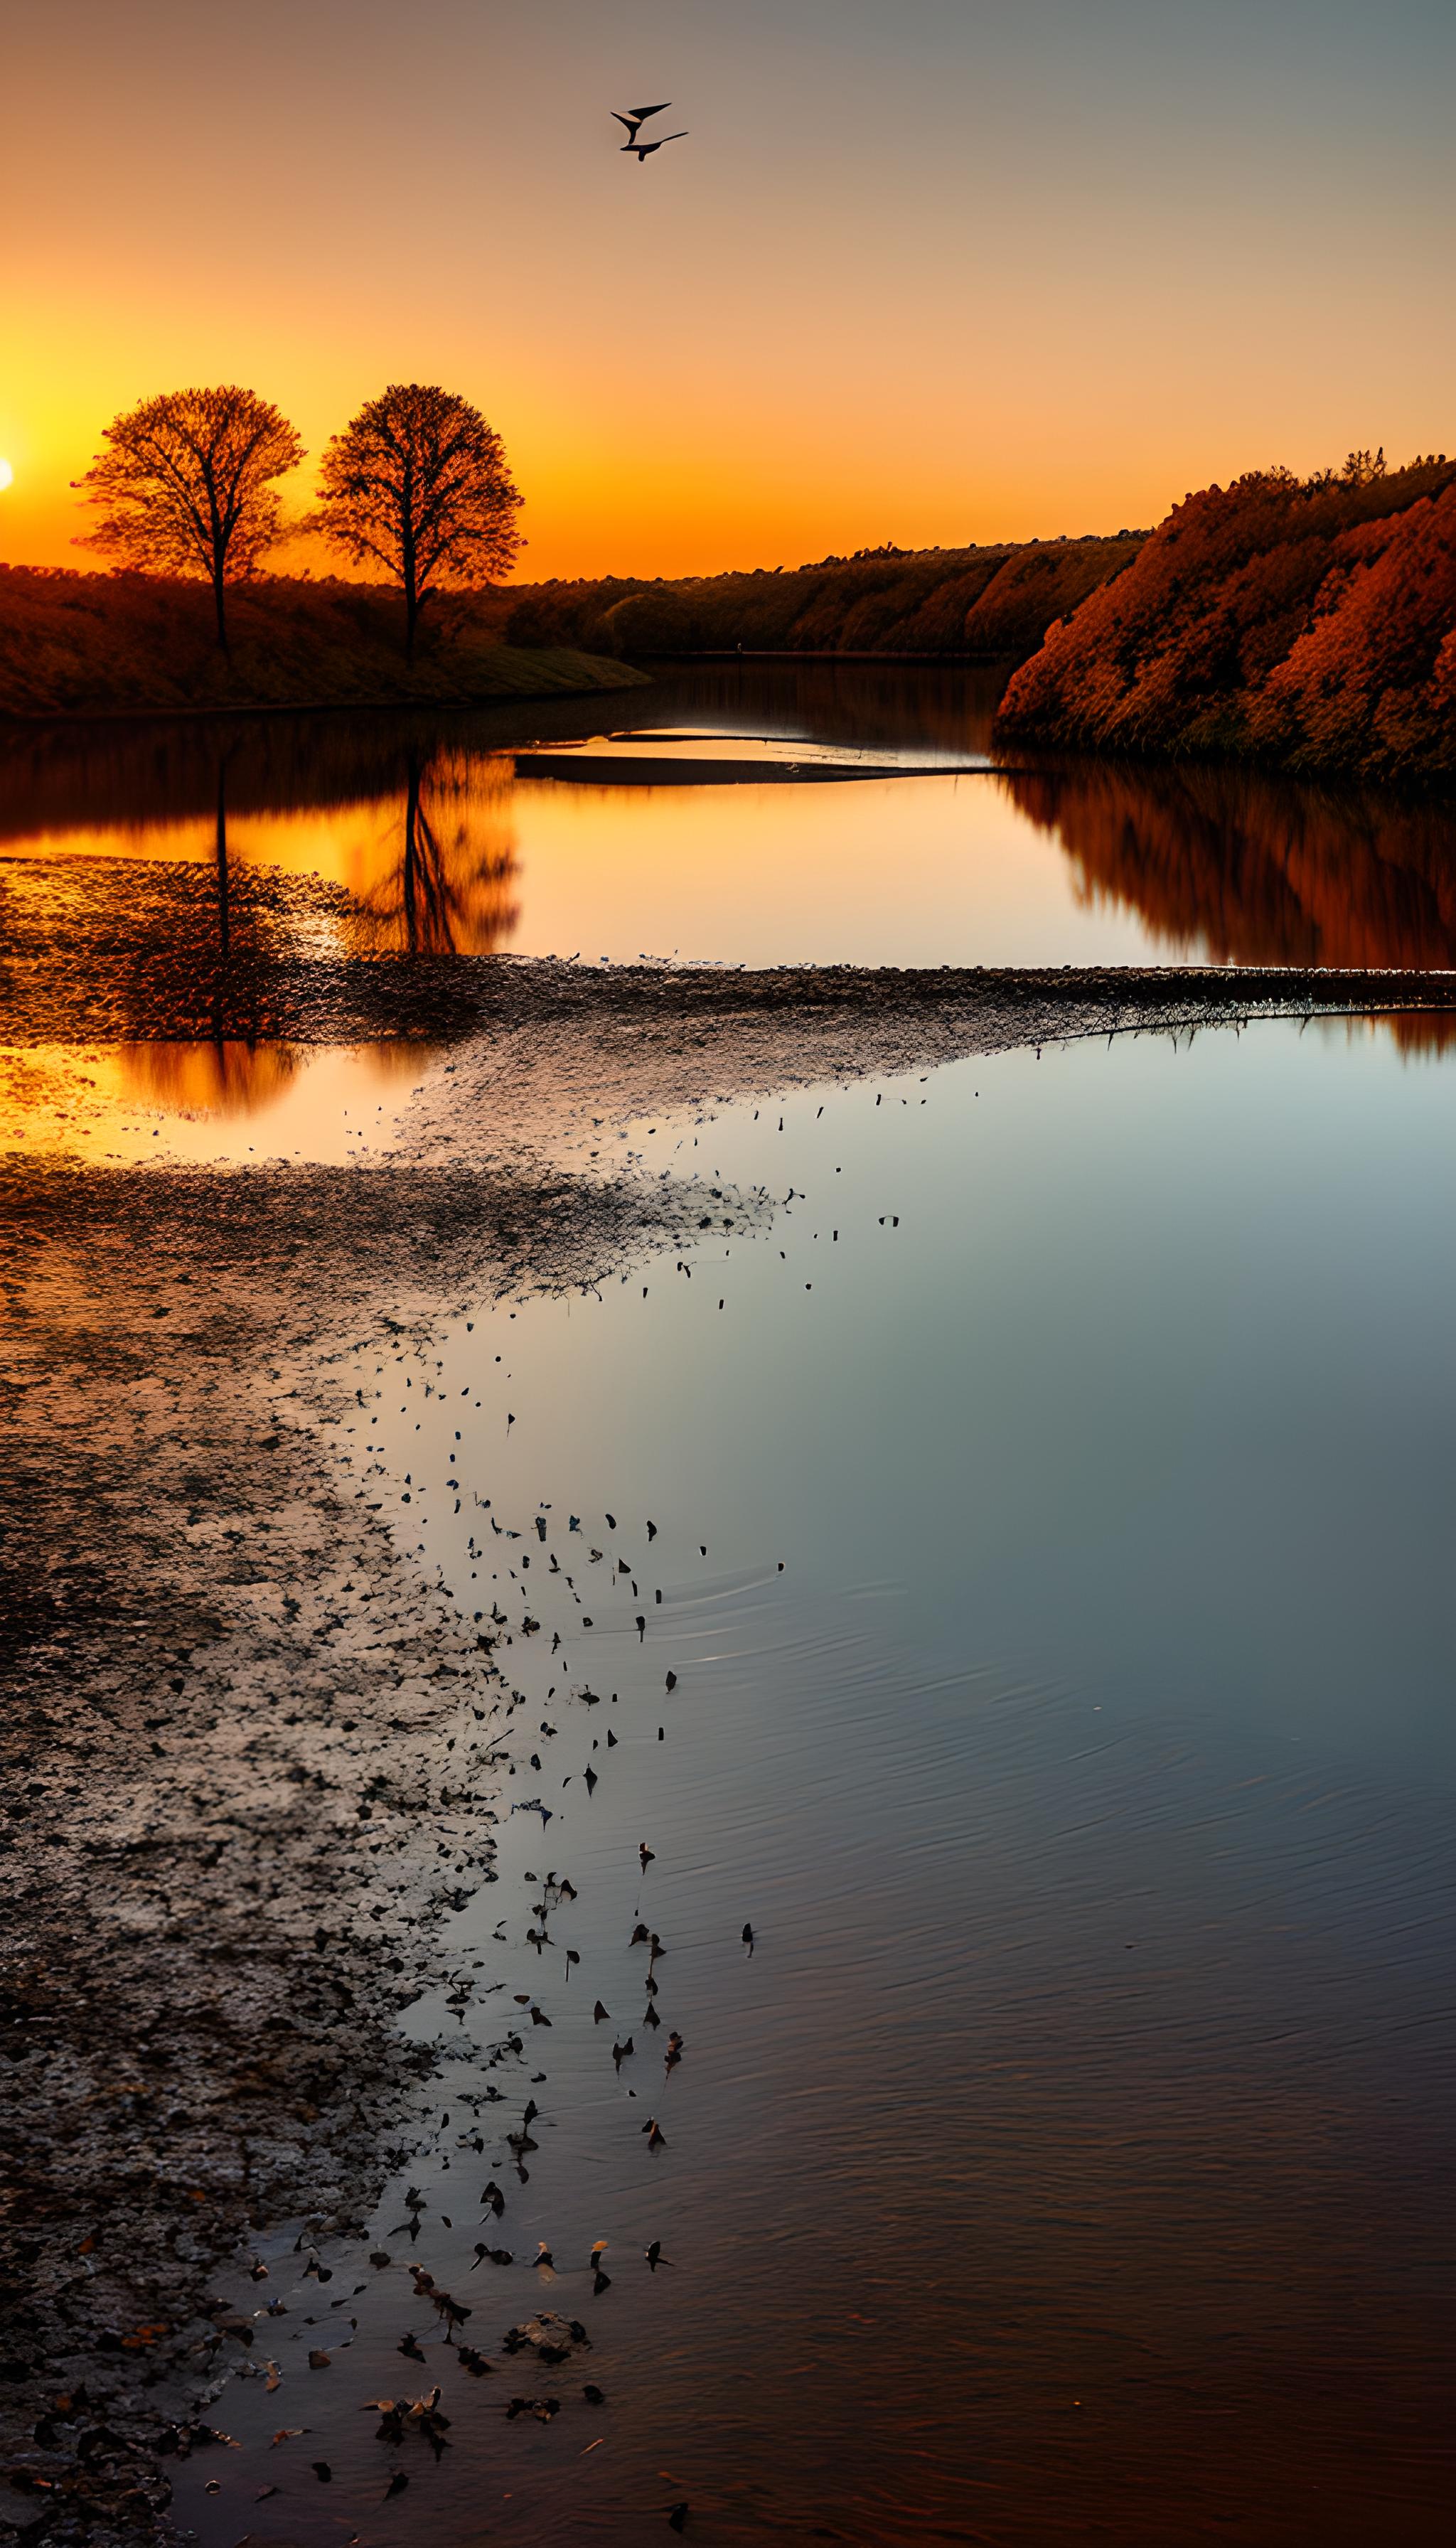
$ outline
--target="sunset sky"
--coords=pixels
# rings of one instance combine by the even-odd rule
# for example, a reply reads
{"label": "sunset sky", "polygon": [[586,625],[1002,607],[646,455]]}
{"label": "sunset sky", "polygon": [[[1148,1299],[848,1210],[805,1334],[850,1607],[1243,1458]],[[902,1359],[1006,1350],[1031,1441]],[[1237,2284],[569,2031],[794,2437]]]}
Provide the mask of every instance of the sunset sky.
{"label": "sunset sky", "polygon": [[[1456,339],[1450,321],[1456,204],[1456,7],[1443,0],[0,0],[0,452],[15,472],[0,500],[0,558],[85,565],[70,489],[110,415],[154,390],[236,378],[281,403],[312,453],[389,379],[437,380],[479,402],[504,437],[526,501],[524,574],[674,573],[794,561],[889,540],[911,546],[1108,529],[1155,520],[1187,490],[1277,459],[1307,469],[1383,440],[1392,459],[1456,446]],[[638,167],[608,111],[663,97],[690,136]]]}

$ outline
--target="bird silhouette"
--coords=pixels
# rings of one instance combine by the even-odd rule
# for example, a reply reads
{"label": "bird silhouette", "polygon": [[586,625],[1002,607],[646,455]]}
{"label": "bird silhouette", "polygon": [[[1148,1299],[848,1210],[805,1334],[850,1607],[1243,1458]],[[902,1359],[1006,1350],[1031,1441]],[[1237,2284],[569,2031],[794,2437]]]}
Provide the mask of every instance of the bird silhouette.
{"label": "bird silhouette", "polygon": [[629,143],[623,147],[630,147],[635,140],[641,126],[653,117],[666,111],[672,101],[665,101],[658,104],[630,110],[625,113],[610,111],[614,120],[618,121],[629,134]]}
{"label": "bird silhouette", "polygon": [[682,131],[646,143],[630,141],[622,146],[623,153],[631,153],[637,156],[640,164],[645,163],[645,158],[663,147],[668,140],[687,136],[686,129]]}

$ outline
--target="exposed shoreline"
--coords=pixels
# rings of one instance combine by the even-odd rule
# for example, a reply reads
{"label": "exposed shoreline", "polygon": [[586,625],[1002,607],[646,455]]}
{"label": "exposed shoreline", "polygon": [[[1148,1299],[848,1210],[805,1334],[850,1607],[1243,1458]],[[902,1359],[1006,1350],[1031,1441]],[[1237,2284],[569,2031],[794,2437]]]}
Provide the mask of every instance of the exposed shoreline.
{"label": "exposed shoreline", "polygon": [[990,1035],[1017,1041],[1239,1017],[1456,1011],[1456,972],[1267,966],[864,968],[820,965],[754,970],[654,964],[586,966],[549,957],[366,956],[349,952],[352,903],[341,889],[261,867],[248,872],[247,935],[220,953],[214,873],[200,863],[0,856],[0,1043],[13,1046],[102,1042],[246,1040],[309,1046],[401,1040],[428,1044],[542,1031],[610,1040],[646,1033],[724,1045],[731,1055],[761,1045],[767,1057],[784,1034],[826,1072],[854,1066],[864,1039],[900,1034],[917,1052],[985,1048]]}

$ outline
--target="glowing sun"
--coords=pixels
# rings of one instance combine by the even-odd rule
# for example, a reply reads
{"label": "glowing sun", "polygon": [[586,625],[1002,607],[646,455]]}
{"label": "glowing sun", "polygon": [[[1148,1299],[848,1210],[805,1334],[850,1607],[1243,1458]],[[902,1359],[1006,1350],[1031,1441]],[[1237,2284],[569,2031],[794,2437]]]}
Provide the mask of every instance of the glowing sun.
{"label": "glowing sun", "polygon": [[4,492],[13,482],[14,471],[8,460],[0,458],[0,492]]}

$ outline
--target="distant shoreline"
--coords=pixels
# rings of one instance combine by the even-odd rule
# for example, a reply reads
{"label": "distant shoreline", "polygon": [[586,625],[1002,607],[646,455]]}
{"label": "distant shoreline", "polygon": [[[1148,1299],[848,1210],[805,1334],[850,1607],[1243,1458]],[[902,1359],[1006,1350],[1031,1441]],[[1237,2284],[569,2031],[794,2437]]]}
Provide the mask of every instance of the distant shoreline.
{"label": "distant shoreline", "polygon": [[774,648],[726,647],[662,653],[643,650],[634,660],[642,664],[726,663],[774,662],[782,663],[894,664],[931,668],[939,666],[973,666],[991,669],[1003,667],[1010,673],[1020,658],[1004,651],[837,649],[833,648]]}
{"label": "distant shoreline", "polygon": [[[221,719],[401,714],[425,710],[465,711],[577,696],[604,695],[650,685],[652,676],[626,664],[582,658],[593,678],[543,683],[539,688],[509,686],[492,690],[421,692],[401,695],[254,700],[239,698],[181,705],[140,703],[124,707],[74,707],[27,712],[15,710],[0,702],[0,731],[14,734],[74,726],[216,721]],[[505,650],[518,657],[528,650]]]}

